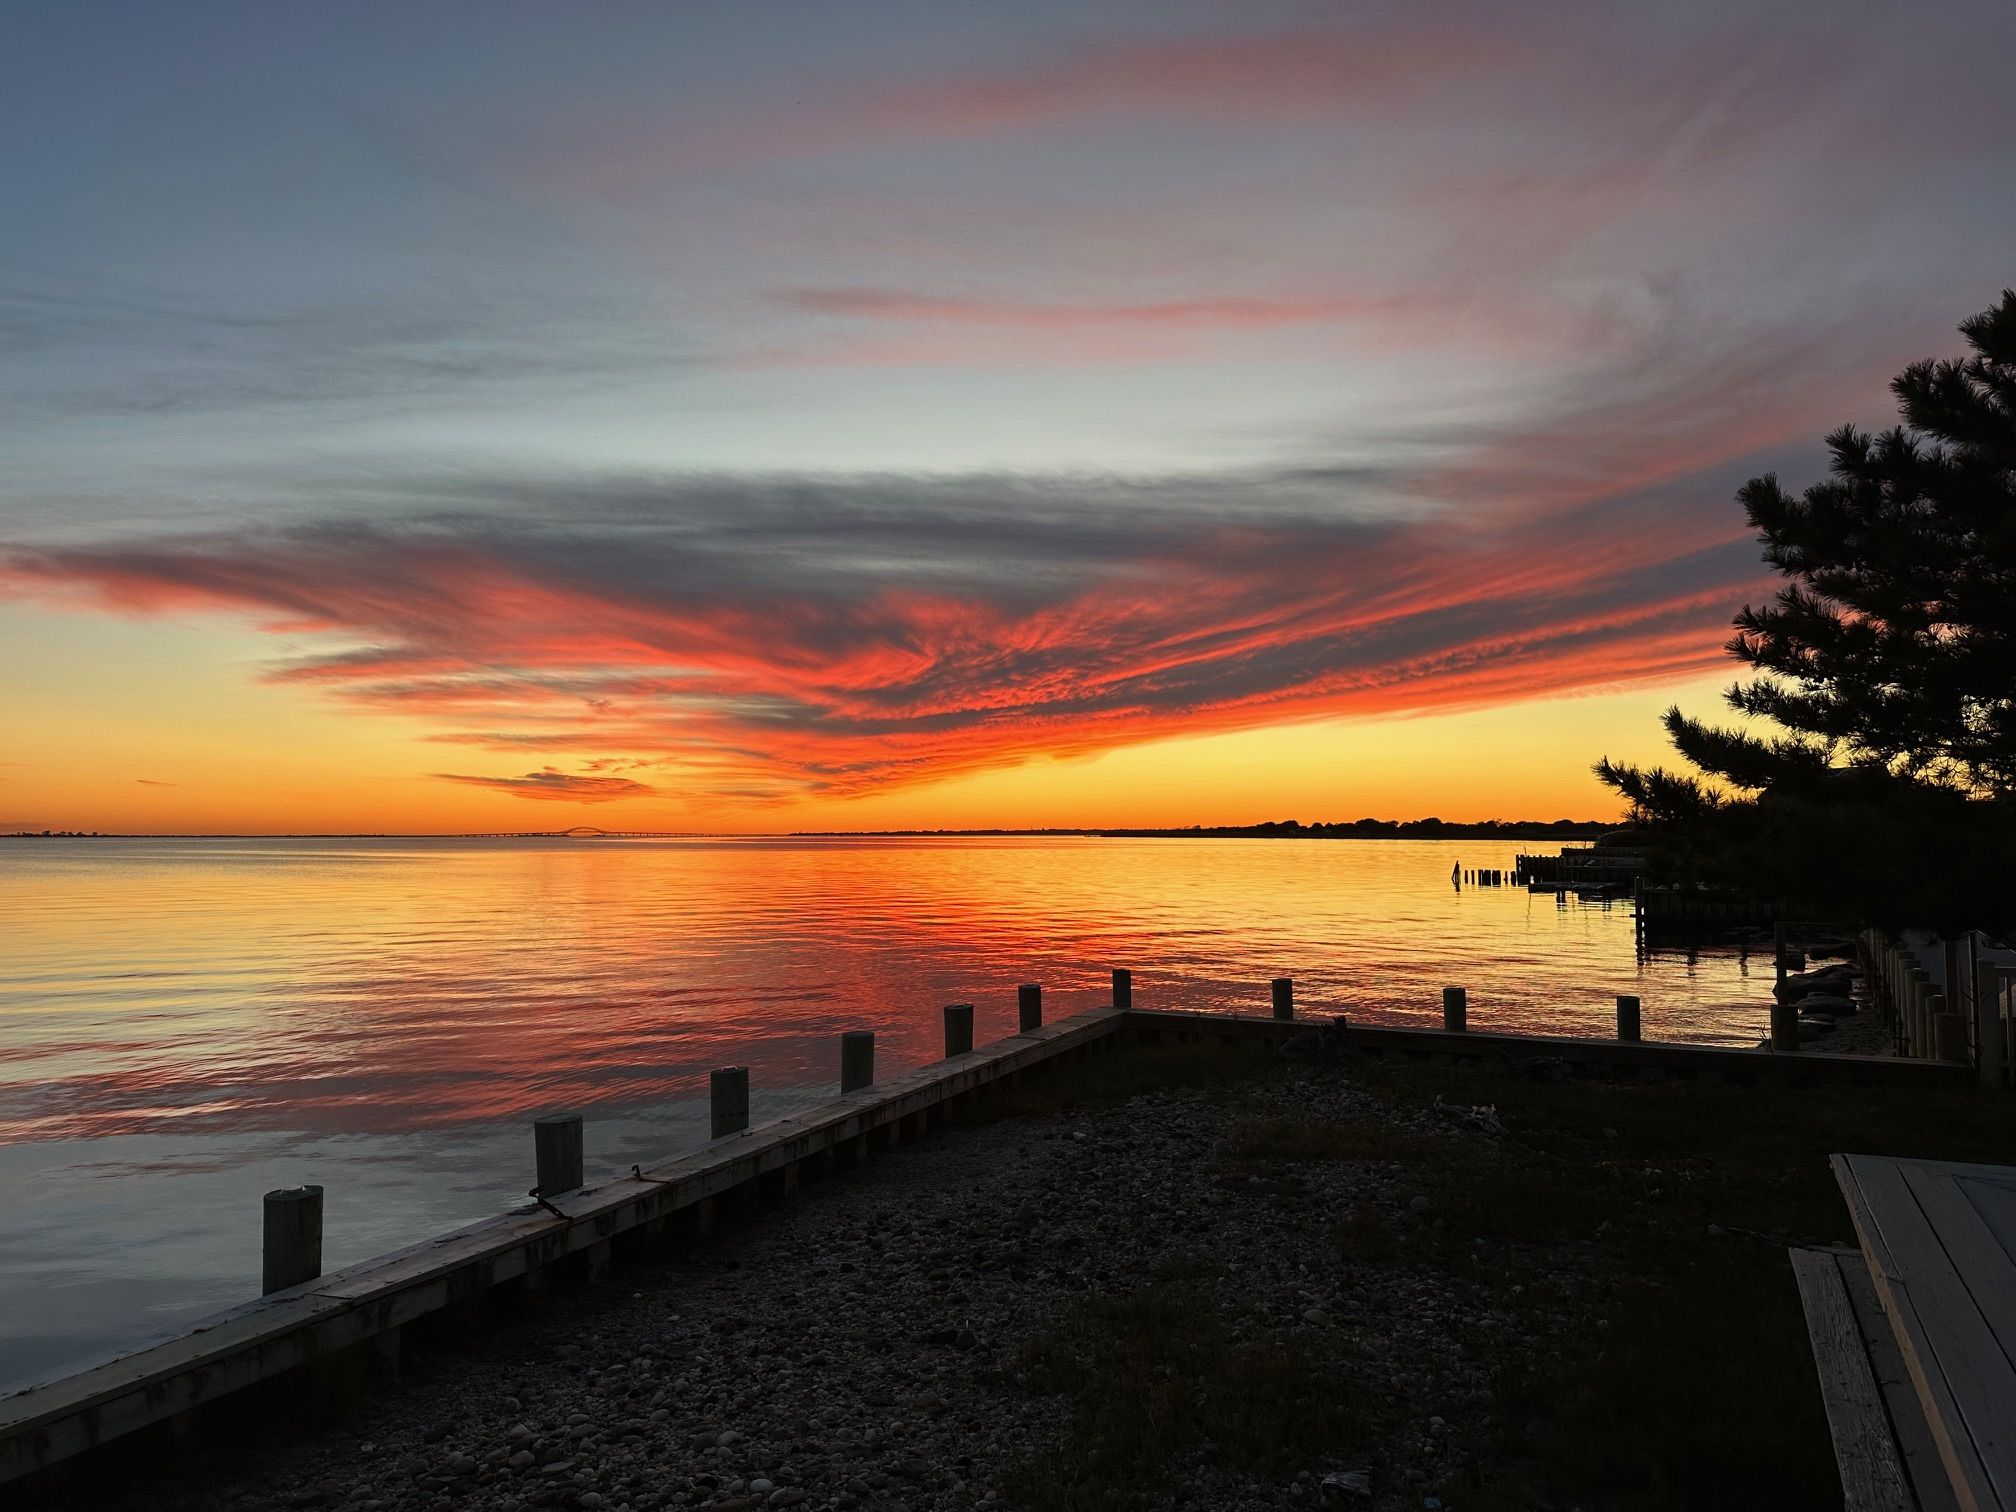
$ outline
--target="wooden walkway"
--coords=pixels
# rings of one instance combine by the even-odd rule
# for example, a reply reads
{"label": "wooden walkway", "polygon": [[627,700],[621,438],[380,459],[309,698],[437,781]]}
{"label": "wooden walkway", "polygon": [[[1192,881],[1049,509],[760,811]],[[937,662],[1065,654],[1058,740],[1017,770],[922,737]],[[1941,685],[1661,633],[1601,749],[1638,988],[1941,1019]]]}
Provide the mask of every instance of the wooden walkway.
{"label": "wooden walkway", "polygon": [[1845,1503],[1851,1509],[1961,1508],[1965,1512],[2016,1509],[2016,1168],[1838,1154],[1832,1163],[1855,1225],[1861,1252],[1794,1250],[1793,1255],[1842,1473]]}

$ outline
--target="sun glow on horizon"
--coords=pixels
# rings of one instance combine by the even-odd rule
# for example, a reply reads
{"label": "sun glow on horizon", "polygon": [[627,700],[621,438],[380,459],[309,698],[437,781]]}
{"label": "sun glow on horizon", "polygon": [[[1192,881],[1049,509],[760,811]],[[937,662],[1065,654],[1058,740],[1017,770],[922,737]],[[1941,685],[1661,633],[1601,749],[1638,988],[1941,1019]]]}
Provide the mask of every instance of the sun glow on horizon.
{"label": "sun glow on horizon", "polygon": [[[0,296],[9,467],[0,482],[0,830],[419,831],[624,827],[700,830],[1215,824],[1270,817],[1599,817],[1617,806],[1587,772],[1597,755],[1657,759],[1665,704],[1713,712],[1731,612],[1769,587],[1731,495],[1751,475],[1817,476],[1831,427],[1891,421],[1886,382],[2006,281],[2016,202],[1992,191],[2016,141],[1998,60],[2016,43],[2016,11],[1962,0],[1901,30],[1861,3],[1728,9],[1491,11],[1448,1],[1337,12],[1126,3],[1063,12],[796,8],[782,27],[735,9],[612,3],[591,32],[536,6],[416,28],[340,7],[289,18],[198,2],[102,25],[57,7],[24,19],[17,42],[39,64],[0,100],[12,244]],[[1854,195],[1813,198],[1845,160],[1872,165]]]}
{"label": "sun glow on horizon", "polygon": [[[1587,772],[1596,755],[1656,760],[1661,748],[1655,717],[1671,701],[1701,712],[1713,707],[1726,675],[1457,712],[1314,720],[1249,730],[1166,737],[1101,752],[1058,757],[1037,753],[999,767],[850,798],[802,797],[787,803],[694,801],[659,776],[652,793],[585,801],[564,791],[530,802],[506,788],[442,782],[431,774],[438,754],[423,719],[356,719],[295,686],[250,683],[245,632],[92,621],[90,631],[50,643],[35,676],[16,691],[22,720],[0,773],[0,830],[93,829],[124,833],[472,833],[595,828],[769,834],[811,830],[1171,826],[1438,816],[1453,821],[1611,817],[1617,802]],[[76,708],[73,677],[92,676],[106,695],[95,709]],[[19,634],[28,611],[0,608],[0,631]]]}

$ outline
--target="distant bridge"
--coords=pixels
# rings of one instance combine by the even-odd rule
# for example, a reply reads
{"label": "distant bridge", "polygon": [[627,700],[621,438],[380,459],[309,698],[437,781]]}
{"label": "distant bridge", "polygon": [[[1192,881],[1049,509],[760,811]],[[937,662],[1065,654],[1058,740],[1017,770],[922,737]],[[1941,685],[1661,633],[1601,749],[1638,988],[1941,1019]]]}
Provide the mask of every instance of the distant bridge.
{"label": "distant bridge", "polygon": [[646,838],[694,838],[701,832],[668,831],[610,831],[593,826],[581,825],[558,831],[492,832],[476,832],[459,838],[563,839],[580,840]]}

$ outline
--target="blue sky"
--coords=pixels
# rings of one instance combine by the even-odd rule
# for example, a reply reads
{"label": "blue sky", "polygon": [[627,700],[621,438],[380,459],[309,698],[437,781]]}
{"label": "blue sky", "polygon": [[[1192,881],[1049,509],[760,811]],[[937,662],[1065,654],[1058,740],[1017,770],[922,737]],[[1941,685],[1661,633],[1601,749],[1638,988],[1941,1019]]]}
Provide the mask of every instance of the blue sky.
{"label": "blue sky", "polygon": [[578,777],[611,762],[731,806],[933,782],[1010,762],[1288,722],[1507,704],[1701,676],[1759,571],[1729,496],[1755,471],[1813,472],[1832,424],[1887,420],[1886,379],[2013,281],[2016,13],[2004,5],[1430,5],[38,6],[11,13],[15,76],[0,99],[0,427],[1,635],[48,646],[76,616],[239,627],[247,692],[286,682],[351,720],[435,710],[427,739]]}

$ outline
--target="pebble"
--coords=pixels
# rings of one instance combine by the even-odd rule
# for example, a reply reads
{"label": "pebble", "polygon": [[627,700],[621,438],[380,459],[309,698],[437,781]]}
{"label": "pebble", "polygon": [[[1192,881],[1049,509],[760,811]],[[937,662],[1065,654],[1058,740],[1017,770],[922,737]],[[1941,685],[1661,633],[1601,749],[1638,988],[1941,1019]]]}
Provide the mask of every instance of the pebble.
{"label": "pebble", "polygon": [[1541,1337],[1528,1309],[1500,1312],[1484,1300],[1493,1272],[1459,1282],[1436,1268],[1338,1259],[1332,1215],[1359,1214],[1403,1232],[1435,1203],[1386,1161],[1321,1161],[1243,1170],[1228,1154],[1242,1131],[1269,1120],[1364,1118],[1417,1138],[1463,1138],[1426,1114],[1396,1114],[1328,1068],[1295,1067],[1232,1098],[1186,1087],[954,1131],[892,1152],[683,1250],[673,1264],[629,1272],[621,1289],[556,1289],[546,1305],[429,1359],[424,1381],[374,1394],[356,1421],[316,1440],[194,1468],[102,1512],[200,1512],[282,1505],[312,1493],[331,1512],[435,1512],[445,1505],[494,1512],[751,1512],[770,1507],[842,1512],[1027,1512],[1011,1494],[1018,1468],[1057,1454],[1063,1403],[1029,1386],[1027,1349],[1086,1303],[1118,1304],[1162,1273],[1183,1276],[1243,1349],[1293,1337],[1344,1388],[1381,1403],[1391,1426],[1347,1447],[1361,1457],[1258,1480],[1235,1446],[1201,1442],[1183,1451],[1177,1488],[1144,1487],[1132,1504],[1221,1512],[1370,1503],[1370,1462],[1397,1489],[1440,1490],[1476,1450],[1443,1417],[1487,1431],[1492,1371],[1468,1346],[1479,1339]]}

